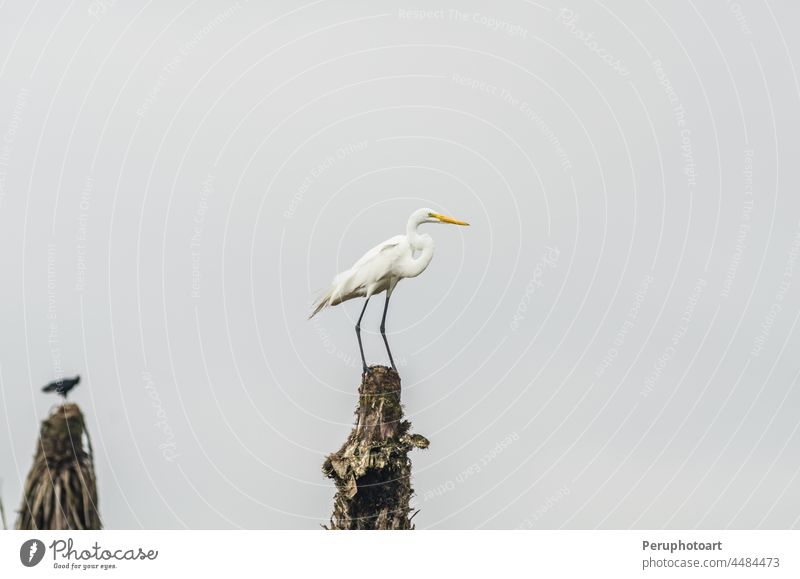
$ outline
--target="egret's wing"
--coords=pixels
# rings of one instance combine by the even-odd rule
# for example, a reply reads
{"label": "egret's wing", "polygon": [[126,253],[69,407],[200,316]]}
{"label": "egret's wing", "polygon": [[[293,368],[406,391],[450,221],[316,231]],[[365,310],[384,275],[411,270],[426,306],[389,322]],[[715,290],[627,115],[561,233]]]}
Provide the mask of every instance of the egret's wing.
{"label": "egret's wing", "polygon": [[370,282],[380,268],[380,260],[385,258],[394,259],[389,254],[399,246],[405,239],[405,235],[397,235],[377,245],[368,251],[350,268],[336,275],[330,287],[317,301],[310,317],[312,317],[326,306],[332,306],[355,297],[359,297],[364,295],[366,285]]}
{"label": "egret's wing", "polygon": [[334,289],[330,305],[334,305],[355,297],[363,296],[367,286],[372,283],[384,273],[388,273],[387,263],[394,260],[394,251],[400,246],[404,236],[398,235],[374,247],[365,254],[349,269],[337,275],[332,284]]}
{"label": "egret's wing", "polygon": [[351,270],[358,269],[372,261],[383,252],[389,251],[397,246],[405,239],[405,235],[397,235],[377,245],[364,254],[351,268]]}

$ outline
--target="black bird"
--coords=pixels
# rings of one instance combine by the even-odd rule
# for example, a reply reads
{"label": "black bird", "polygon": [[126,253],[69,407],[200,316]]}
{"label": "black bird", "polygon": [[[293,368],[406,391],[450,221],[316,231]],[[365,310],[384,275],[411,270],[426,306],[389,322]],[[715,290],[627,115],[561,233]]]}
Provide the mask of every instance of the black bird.
{"label": "black bird", "polygon": [[65,398],[66,400],[68,392],[76,386],[80,381],[80,377],[78,374],[75,378],[58,380],[50,383],[42,388],[42,392],[56,392]]}

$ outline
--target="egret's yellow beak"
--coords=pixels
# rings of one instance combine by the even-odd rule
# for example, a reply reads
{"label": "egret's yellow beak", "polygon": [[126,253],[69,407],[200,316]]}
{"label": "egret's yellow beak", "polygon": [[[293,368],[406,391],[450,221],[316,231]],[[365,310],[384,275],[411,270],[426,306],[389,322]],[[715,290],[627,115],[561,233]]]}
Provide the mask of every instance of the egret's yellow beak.
{"label": "egret's yellow beak", "polygon": [[430,213],[430,216],[437,219],[442,222],[447,223],[463,226],[469,226],[469,223],[450,217],[436,213]]}

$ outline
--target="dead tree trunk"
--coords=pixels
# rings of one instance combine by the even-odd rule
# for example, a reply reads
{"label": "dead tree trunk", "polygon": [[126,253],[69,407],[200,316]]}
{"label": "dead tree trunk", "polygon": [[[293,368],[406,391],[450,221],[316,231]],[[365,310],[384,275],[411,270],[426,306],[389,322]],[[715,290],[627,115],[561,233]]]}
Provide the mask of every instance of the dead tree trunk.
{"label": "dead tree trunk", "polygon": [[2,486],[0,486],[0,519],[2,523],[3,530],[8,530],[7,526],[5,510],[2,498]]}
{"label": "dead tree trunk", "polygon": [[[82,414],[77,404],[66,403],[54,409],[42,423],[34,461],[25,483],[24,493],[16,529],[39,529],[54,530],[77,529],[101,529],[101,522],[97,508],[98,500],[91,444]],[[86,447],[84,447],[84,434],[86,434]]]}
{"label": "dead tree trunk", "polygon": [[340,450],[328,456],[323,465],[323,474],[334,480],[337,490],[329,529],[342,530],[361,530],[413,529],[410,501],[413,491],[411,484],[411,464],[408,454],[413,448],[428,448],[429,441],[420,435],[409,434],[411,423],[403,418],[401,402],[401,381],[397,372],[383,366],[371,366],[371,371],[363,376],[359,391],[359,403],[356,412],[356,424]]}

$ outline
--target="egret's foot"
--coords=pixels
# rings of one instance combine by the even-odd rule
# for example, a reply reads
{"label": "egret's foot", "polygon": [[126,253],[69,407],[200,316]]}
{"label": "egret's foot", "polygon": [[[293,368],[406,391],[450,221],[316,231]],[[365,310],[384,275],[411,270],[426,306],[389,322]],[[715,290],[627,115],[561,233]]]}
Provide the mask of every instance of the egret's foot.
{"label": "egret's foot", "polygon": [[364,375],[368,376],[372,375],[372,368],[365,365],[362,370],[362,375]]}

